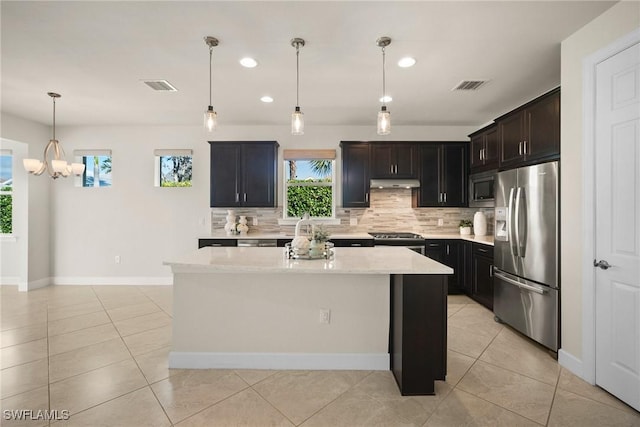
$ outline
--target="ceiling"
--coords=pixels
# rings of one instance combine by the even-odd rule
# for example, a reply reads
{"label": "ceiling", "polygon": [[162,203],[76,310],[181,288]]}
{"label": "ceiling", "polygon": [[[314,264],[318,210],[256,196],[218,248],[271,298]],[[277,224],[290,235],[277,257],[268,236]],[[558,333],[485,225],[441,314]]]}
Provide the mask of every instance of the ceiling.
{"label": "ceiling", "polygon": [[[494,2],[366,1],[225,1],[117,2],[1,1],[1,95],[2,111],[49,125],[52,120],[50,90],[63,95],[57,102],[57,125],[200,125],[209,100],[209,52],[203,36],[215,36],[221,42],[213,51],[213,104],[218,114],[219,125],[288,125],[295,103],[295,51],[289,40],[295,36],[307,40],[300,53],[300,103],[307,125],[374,125],[382,89],[382,52],[375,42],[379,36],[390,36],[393,42],[387,47],[386,92],[394,98],[389,104],[393,125],[480,125],[560,84],[560,42],[614,4],[610,1],[498,1]],[[178,92],[155,92],[141,82],[148,79],[166,79],[177,88]],[[488,83],[475,92],[451,92],[461,80],[488,79]],[[412,68],[399,68],[396,61],[405,56],[412,56],[418,61]],[[238,61],[245,56],[255,57],[259,64],[255,69],[243,68]],[[259,101],[264,94],[276,99],[271,105]]]}

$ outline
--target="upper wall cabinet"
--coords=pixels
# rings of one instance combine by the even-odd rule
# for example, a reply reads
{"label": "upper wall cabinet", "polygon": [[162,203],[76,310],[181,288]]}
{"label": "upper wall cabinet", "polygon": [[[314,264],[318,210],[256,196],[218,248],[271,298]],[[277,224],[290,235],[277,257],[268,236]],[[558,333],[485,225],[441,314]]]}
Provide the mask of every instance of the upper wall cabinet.
{"label": "upper wall cabinet", "polygon": [[498,168],[498,129],[495,123],[469,135],[471,140],[470,147],[470,173],[481,172]]}
{"label": "upper wall cabinet", "polygon": [[384,143],[380,144],[371,144],[371,178],[418,178],[417,144],[412,143],[392,143],[388,144]]}
{"label": "upper wall cabinet", "polygon": [[370,144],[366,142],[352,142],[342,141],[340,144],[342,152],[342,189],[343,207],[354,207],[356,208],[369,207],[370,181]]}
{"label": "upper wall cabinet", "polygon": [[558,158],[560,153],[560,89],[558,88],[497,119],[499,150],[499,169],[506,169]]}
{"label": "upper wall cabinet", "polygon": [[210,176],[210,207],[275,207],[277,202],[276,192],[278,143],[273,141],[265,142],[210,142],[211,147]]}
{"label": "upper wall cabinet", "polygon": [[420,144],[420,188],[414,190],[414,207],[467,207],[467,187],[468,143],[444,142],[446,143],[426,143]]}

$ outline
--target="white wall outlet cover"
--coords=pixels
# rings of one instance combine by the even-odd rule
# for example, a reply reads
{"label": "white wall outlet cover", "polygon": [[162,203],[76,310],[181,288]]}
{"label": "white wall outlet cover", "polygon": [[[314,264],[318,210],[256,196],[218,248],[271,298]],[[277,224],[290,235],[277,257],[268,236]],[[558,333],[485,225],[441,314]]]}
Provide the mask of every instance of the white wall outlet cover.
{"label": "white wall outlet cover", "polygon": [[442,218],[439,218],[438,221],[437,225],[439,226],[443,226],[444,224],[444,222]]}
{"label": "white wall outlet cover", "polygon": [[252,225],[256,226],[257,224],[258,226],[258,219],[257,217],[253,217],[252,220]]}
{"label": "white wall outlet cover", "polygon": [[358,218],[350,218],[350,225],[352,226],[356,226],[358,222],[357,219]]}
{"label": "white wall outlet cover", "polygon": [[328,324],[330,323],[331,311],[330,309],[320,309],[320,317],[319,319],[320,323],[324,324]]}

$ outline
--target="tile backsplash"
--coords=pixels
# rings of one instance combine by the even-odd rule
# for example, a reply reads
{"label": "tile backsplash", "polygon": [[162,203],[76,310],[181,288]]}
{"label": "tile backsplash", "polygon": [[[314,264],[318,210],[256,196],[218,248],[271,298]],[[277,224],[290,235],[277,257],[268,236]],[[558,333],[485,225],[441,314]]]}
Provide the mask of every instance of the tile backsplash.
{"label": "tile backsplash", "polygon": [[[412,189],[372,189],[370,195],[370,208],[336,208],[336,216],[340,221],[340,225],[326,226],[330,233],[339,233],[381,231],[412,232],[428,234],[450,234],[459,232],[458,228],[460,219],[473,220],[474,213],[479,210],[486,214],[488,225],[487,234],[493,233],[493,208],[412,208]],[[246,215],[251,232],[276,233],[290,233],[294,232],[294,226],[282,226],[278,224],[278,219],[282,218],[282,207],[275,208],[234,208],[235,215]],[[227,213],[227,208],[211,208],[211,214],[212,234],[223,230]],[[254,217],[258,219],[258,225],[252,225]],[[357,225],[350,225],[355,218]],[[443,225],[437,225],[440,218]]]}

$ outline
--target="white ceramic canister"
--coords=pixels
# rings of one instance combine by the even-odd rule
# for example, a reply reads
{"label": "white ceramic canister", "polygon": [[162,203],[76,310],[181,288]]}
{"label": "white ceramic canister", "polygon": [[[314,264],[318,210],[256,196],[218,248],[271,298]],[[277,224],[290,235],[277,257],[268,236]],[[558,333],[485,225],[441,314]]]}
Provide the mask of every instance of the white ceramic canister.
{"label": "white ceramic canister", "polygon": [[474,228],[474,236],[485,236],[487,232],[487,219],[484,213],[479,211],[474,214],[474,222],[473,220]]}

